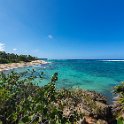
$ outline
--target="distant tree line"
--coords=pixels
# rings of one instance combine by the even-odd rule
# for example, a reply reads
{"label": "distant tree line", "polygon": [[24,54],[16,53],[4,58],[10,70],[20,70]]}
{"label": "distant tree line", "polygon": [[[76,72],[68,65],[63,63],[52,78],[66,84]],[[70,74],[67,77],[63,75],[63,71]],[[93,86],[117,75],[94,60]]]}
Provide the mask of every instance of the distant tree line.
{"label": "distant tree line", "polygon": [[17,63],[22,61],[25,62],[29,62],[35,60],[37,60],[37,58],[30,55],[19,55],[12,53],[8,53],[1,51],[0,52],[0,64],[11,63]]}

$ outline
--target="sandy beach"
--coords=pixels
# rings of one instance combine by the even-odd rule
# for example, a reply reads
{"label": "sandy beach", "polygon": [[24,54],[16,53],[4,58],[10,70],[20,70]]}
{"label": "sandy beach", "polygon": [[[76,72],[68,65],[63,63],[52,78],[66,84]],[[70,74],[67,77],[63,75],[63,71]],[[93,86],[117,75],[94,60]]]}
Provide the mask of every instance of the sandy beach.
{"label": "sandy beach", "polygon": [[43,60],[34,60],[36,61],[26,62],[14,63],[4,64],[0,64],[0,72],[7,70],[8,70],[12,69],[26,66],[30,66],[42,64],[46,64],[49,63]]}

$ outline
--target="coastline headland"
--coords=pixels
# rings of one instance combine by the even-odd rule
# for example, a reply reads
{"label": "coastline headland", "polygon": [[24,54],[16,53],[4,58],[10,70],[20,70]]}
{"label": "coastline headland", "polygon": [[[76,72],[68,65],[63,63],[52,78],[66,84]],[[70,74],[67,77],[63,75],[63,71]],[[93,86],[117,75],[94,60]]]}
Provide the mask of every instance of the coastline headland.
{"label": "coastline headland", "polygon": [[0,72],[5,71],[12,69],[21,67],[30,66],[42,64],[46,64],[49,63],[43,60],[33,60],[35,61],[27,62],[22,62],[24,61],[17,63],[10,63],[4,64],[0,64]]}

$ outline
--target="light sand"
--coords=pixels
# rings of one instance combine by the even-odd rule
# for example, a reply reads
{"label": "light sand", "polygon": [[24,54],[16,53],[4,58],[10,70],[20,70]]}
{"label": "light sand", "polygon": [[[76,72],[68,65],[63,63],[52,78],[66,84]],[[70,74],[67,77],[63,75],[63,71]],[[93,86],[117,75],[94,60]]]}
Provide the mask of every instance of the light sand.
{"label": "light sand", "polygon": [[43,60],[34,60],[36,61],[26,62],[14,63],[4,64],[0,64],[0,72],[3,71],[12,69],[21,67],[30,66],[42,64],[46,64],[49,63]]}

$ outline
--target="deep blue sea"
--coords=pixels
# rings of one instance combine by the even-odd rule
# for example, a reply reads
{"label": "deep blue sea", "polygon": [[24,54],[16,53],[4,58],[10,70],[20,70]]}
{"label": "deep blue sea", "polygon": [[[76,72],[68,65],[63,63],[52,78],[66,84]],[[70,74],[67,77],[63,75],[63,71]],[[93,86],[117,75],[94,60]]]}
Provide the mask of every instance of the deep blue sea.
{"label": "deep blue sea", "polygon": [[38,72],[44,71],[46,79],[42,80],[39,84],[41,86],[45,85],[46,84],[50,81],[51,76],[56,72],[58,72],[59,76],[58,74],[57,88],[79,88],[77,87],[87,90],[94,90],[103,94],[107,97],[110,102],[112,99],[112,93],[113,87],[123,81],[124,81],[124,61],[122,60],[91,60],[75,59],[63,60],[65,59],[61,60],[47,60],[51,63],[44,65],[40,65],[32,67],[28,67],[16,69],[16,70],[21,71],[23,71],[28,68],[28,69],[32,69],[33,68]]}

